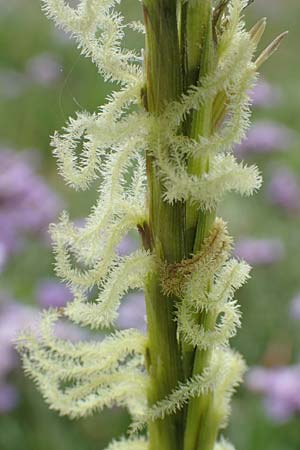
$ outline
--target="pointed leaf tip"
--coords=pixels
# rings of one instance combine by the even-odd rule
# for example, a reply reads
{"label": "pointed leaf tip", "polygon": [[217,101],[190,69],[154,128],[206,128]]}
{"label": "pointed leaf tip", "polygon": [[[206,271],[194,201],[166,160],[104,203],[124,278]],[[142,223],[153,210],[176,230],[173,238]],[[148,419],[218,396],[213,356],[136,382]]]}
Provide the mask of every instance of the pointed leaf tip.
{"label": "pointed leaf tip", "polygon": [[283,40],[287,35],[290,32],[286,31],[282,33],[272,41],[270,45],[262,52],[255,62],[256,68],[258,68],[270,58],[278,49],[280,45]]}
{"label": "pointed leaf tip", "polygon": [[254,44],[256,47],[258,45],[264,33],[266,27],[267,21],[266,17],[264,17],[258,21],[250,30],[249,32],[251,39],[251,40]]}

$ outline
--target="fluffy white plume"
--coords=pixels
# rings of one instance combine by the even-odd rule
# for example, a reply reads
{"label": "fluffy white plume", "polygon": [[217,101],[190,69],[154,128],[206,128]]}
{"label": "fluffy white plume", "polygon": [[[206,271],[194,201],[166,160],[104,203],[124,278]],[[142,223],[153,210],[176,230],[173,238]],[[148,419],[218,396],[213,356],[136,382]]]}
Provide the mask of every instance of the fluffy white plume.
{"label": "fluffy white plume", "polygon": [[88,415],[95,411],[114,404],[128,406],[133,415],[140,414],[144,409],[146,400],[145,395],[146,379],[142,369],[143,360],[142,356],[145,350],[146,344],[146,338],[135,330],[127,330],[118,332],[102,341],[95,341],[79,343],[73,343],[59,339],[54,335],[53,328],[60,315],[54,311],[49,311],[44,314],[41,324],[40,334],[38,338],[30,331],[24,332],[18,339],[18,347],[22,354],[24,368],[37,383],[45,399],[53,409],[58,410],[61,414],[73,417],[79,417]]}
{"label": "fluffy white plume", "polygon": [[145,438],[140,438],[138,439],[124,439],[120,441],[116,441],[112,442],[106,450],[148,450],[148,443]]}

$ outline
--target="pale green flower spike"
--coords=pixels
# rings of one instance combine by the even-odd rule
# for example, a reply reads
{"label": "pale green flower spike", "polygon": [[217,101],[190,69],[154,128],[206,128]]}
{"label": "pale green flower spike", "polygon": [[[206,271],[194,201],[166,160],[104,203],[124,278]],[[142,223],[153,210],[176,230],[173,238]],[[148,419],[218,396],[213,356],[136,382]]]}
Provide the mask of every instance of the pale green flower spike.
{"label": "pale green flower spike", "polygon": [[[233,191],[248,196],[260,188],[262,181],[258,168],[237,162],[232,152],[234,146],[243,139],[249,124],[250,113],[248,92],[255,82],[257,69],[278,47],[285,34],[281,35],[256,58],[255,53],[266,26],[265,17],[246,32],[243,15],[249,0],[143,0],[145,25],[139,22],[126,23],[116,8],[119,0],[81,0],[75,9],[62,0],[43,0],[44,11],[61,27],[75,38],[83,54],[92,58],[105,80],[119,83],[119,87],[97,113],[80,112],[70,120],[61,134],[55,133],[52,142],[60,173],[72,188],[84,190],[99,181],[99,199],[82,226],[75,226],[64,212],[58,224],[51,226],[56,262],[56,273],[70,286],[74,299],[63,309],[43,312],[39,334],[27,330],[17,339],[25,370],[35,381],[50,407],[72,418],[82,417],[114,405],[126,406],[133,417],[129,438],[114,441],[106,450],[235,450],[222,438],[217,442],[219,429],[225,428],[230,411],[230,400],[245,371],[245,364],[241,356],[228,347],[240,324],[241,315],[234,294],[249,278],[250,266],[231,257],[232,243],[224,222],[215,215],[216,207],[226,193]],[[146,294],[148,330],[147,337],[136,330],[115,331],[101,341],[73,343],[55,337],[54,326],[60,316],[92,329],[114,327],[120,302],[129,289],[144,289]],[[124,257],[118,256],[116,249],[121,240],[133,229],[139,229],[144,248]],[[120,46],[127,28],[146,35],[146,54],[125,49]],[[148,424],[148,437],[140,434]],[[78,158],[76,149],[80,144],[83,148]],[[175,61],[183,66],[177,71]]]}

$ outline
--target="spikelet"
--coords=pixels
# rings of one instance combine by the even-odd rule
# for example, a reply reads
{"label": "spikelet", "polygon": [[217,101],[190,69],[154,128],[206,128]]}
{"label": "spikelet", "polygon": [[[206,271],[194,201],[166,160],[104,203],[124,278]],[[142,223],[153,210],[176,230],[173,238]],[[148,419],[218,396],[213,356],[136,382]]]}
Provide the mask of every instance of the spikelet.
{"label": "spikelet", "polygon": [[[148,443],[146,439],[140,438],[138,439],[124,439],[120,441],[115,441],[110,444],[106,449],[107,450],[148,450]],[[223,439],[221,441],[216,444],[215,443],[214,450],[234,450],[234,447],[229,443]]]}
{"label": "spikelet", "polygon": [[44,9],[48,16],[54,19],[57,24],[67,32],[74,36],[79,45],[83,54],[91,58],[105,78],[105,79],[120,82],[124,84],[134,84],[142,78],[141,68],[133,61],[140,59],[140,56],[131,51],[122,49],[121,44],[124,34],[124,28],[123,17],[112,9],[118,2],[115,0],[82,0],[76,9],[73,8],[66,4],[64,0],[43,0]]}
{"label": "spikelet", "polygon": [[[147,422],[163,419],[166,415],[175,413],[182,408],[190,399],[210,392],[214,393],[213,408],[216,422],[220,428],[225,426],[230,410],[230,399],[235,388],[241,381],[245,368],[245,364],[241,356],[229,349],[228,344],[229,339],[234,336],[237,328],[240,324],[240,314],[236,303],[233,299],[234,293],[248,280],[250,268],[246,263],[230,258],[231,241],[223,221],[218,218],[209,235],[204,242],[200,253],[189,260],[168,266],[163,265],[161,269],[162,277],[162,286],[166,294],[176,295],[182,299],[178,304],[177,319],[180,341],[203,350],[211,349],[212,355],[210,364],[202,373],[179,385],[169,396],[158,402],[150,408],[131,426],[132,432],[136,432],[143,428]],[[198,313],[203,311],[212,315],[216,322],[214,329],[207,329],[197,323]],[[216,320],[221,316],[220,321]]]}
{"label": "spikelet", "polygon": [[50,405],[52,409],[58,410],[62,415],[67,415],[73,418],[88,415],[107,406],[117,405],[128,406],[133,414],[141,413],[145,405],[145,392],[146,380],[142,369],[143,355],[146,343],[145,337],[135,330],[126,330],[122,332],[118,332],[100,342],[93,342],[73,343],[56,338],[53,329],[59,317],[58,312],[52,310],[45,313],[41,321],[40,336],[34,336],[32,331],[24,332],[18,339],[18,347],[22,354],[23,364],[26,372],[35,380],[45,399]]}
{"label": "spikelet", "polygon": [[[218,236],[224,244],[220,253],[214,255],[214,248],[208,246],[212,239],[208,238],[204,244],[202,254],[210,254],[211,260],[209,264],[200,254],[198,266],[191,275],[190,278],[183,287],[182,301],[179,303],[177,316],[178,326],[178,331],[181,335],[183,340],[187,343],[204,350],[210,348],[226,346],[230,338],[235,335],[237,327],[240,326],[240,314],[239,309],[236,303],[233,299],[234,292],[246,282],[249,276],[250,268],[245,262],[241,262],[229,257],[229,253],[230,247],[225,245],[228,237],[225,227]],[[217,323],[213,329],[206,330],[203,325],[199,325],[196,320],[197,314],[195,314],[204,311],[214,317]],[[210,235],[215,236],[214,229]],[[219,227],[223,223],[219,220]],[[212,278],[214,281],[211,287]]]}
{"label": "spikelet", "polygon": [[[235,0],[230,5],[227,29],[220,38],[219,47],[219,60],[214,73],[203,79],[200,86],[190,88],[188,94],[179,102],[172,102],[166,109],[162,116],[157,119],[153,119],[151,142],[155,143],[153,152],[166,187],[165,200],[171,203],[182,200],[197,204],[201,209],[208,210],[215,208],[226,192],[235,191],[243,195],[250,195],[261,186],[262,179],[256,167],[252,166],[248,167],[236,162],[234,156],[225,154],[232,151],[234,144],[239,143],[244,136],[249,124],[250,111],[249,106],[250,101],[247,93],[255,81],[256,77],[255,65],[252,61],[256,47],[251,39],[251,35],[242,27],[238,18],[242,9],[242,2]],[[196,140],[191,140],[187,138],[177,137],[177,127],[189,111],[197,109],[209,99],[214,97],[221,92],[225,92],[227,99],[227,117],[221,127],[209,138],[200,137]],[[204,174],[200,177],[188,174],[187,169],[184,163],[186,156],[200,156],[211,155],[210,169],[208,174]],[[167,147],[171,149],[170,154],[162,150]]]}
{"label": "spikelet", "polygon": [[[140,103],[140,92],[143,81],[140,56],[120,48],[125,28],[121,15],[113,11],[116,1],[84,0],[74,10],[62,0],[48,0],[43,2],[46,12],[65,30],[75,37],[84,54],[91,57],[106,80],[116,81],[121,84],[120,90],[109,97],[107,103],[95,114],[82,112],[68,122],[62,133],[54,133],[52,144],[60,172],[67,184],[76,189],[86,190],[100,180],[99,199],[82,226],[78,226],[71,222],[67,213],[63,213],[58,224],[52,225],[50,229],[56,260],[56,272],[69,286],[75,299],[67,305],[63,312],[64,317],[91,328],[110,327],[115,321],[120,301],[129,288],[143,288],[145,277],[155,269],[156,264],[153,255],[141,250],[122,258],[117,255],[116,248],[129,231],[144,223],[146,219],[145,196],[146,176],[144,154],[146,143],[148,115],[142,111],[127,113],[131,107]],[[46,400],[54,410],[71,417],[81,417],[115,404],[127,407],[133,416],[142,414],[145,408],[147,379],[143,364],[143,356],[146,344],[145,337],[133,330],[115,333],[101,341],[75,344],[55,338],[53,327],[59,316],[59,312],[51,310],[42,314],[39,338],[31,331],[27,331],[18,339],[18,347],[21,353],[25,370],[36,382]],[[135,448],[144,441],[130,441],[130,448]],[[98,291],[96,299],[89,299],[92,291]],[[142,28],[136,24],[130,24],[134,28]]]}
{"label": "spikelet", "polygon": [[235,450],[232,444],[231,444],[223,439],[215,445],[214,450]]}
{"label": "spikelet", "polygon": [[[107,450],[148,450],[148,443],[146,439],[140,438],[138,439],[124,439],[120,441],[115,441],[110,444],[106,449]],[[235,450],[233,446],[228,442],[223,439],[221,441],[215,444],[214,449],[215,450]]]}
{"label": "spikelet", "polygon": [[103,327],[108,327],[113,326],[118,315],[117,311],[120,304],[121,298],[125,295],[129,288],[143,288],[146,276],[155,270],[155,262],[146,252],[138,251],[131,256],[123,258],[121,262],[111,271],[96,301],[92,303],[85,301],[84,295],[75,295],[74,301],[68,304],[65,310],[65,315],[76,323],[88,326],[93,329]]}
{"label": "spikelet", "polygon": [[224,350],[216,349],[213,354],[210,366],[205,369],[202,374],[194,375],[191,379],[184,383],[179,383],[178,387],[167,397],[146,410],[144,414],[139,417],[131,425],[131,433],[135,433],[143,428],[147,423],[163,418],[168,415],[173,414],[182,409],[191,399],[210,392],[217,392],[218,399],[222,398],[221,411],[218,410],[219,403],[214,404],[214,412],[218,417],[220,426],[225,422],[228,412],[228,402],[236,386],[240,383],[242,376],[245,371],[245,365],[243,359],[237,354],[228,349]]}
{"label": "spikelet", "polygon": [[[204,241],[201,251],[191,258],[175,264],[169,264],[163,263],[161,266],[161,273],[160,273],[162,288],[166,295],[174,295],[180,298],[184,296],[186,289],[186,285],[192,276],[199,284],[199,286],[206,283],[216,271],[225,261],[232,246],[232,240],[228,234],[225,223],[220,219],[217,218],[208,236]],[[202,285],[201,289],[205,289]]]}
{"label": "spikelet", "polygon": [[148,443],[146,439],[142,438],[137,438],[139,439],[124,439],[120,441],[114,441],[105,449],[108,450],[148,450]]}
{"label": "spikelet", "polygon": [[[64,308],[63,315],[76,323],[94,328],[114,326],[122,296],[131,288],[143,289],[148,274],[158,271],[165,294],[177,296],[179,300],[176,318],[179,338],[182,343],[203,349],[211,348],[211,361],[203,372],[179,384],[169,395],[150,407],[146,403],[148,379],[144,365],[144,356],[147,346],[146,338],[134,330],[115,332],[101,341],[74,343],[56,339],[53,328],[61,313],[52,309],[42,315],[39,337],[32,331],[26,331],[17,339],[26,372],[35,380],[44,397],[53,409],[71,417],[81,417],[115,404],[127,407],[133,417],[132,433],[138,432],[148,423],[180,411],[191,399],[213,392],[213,412],[220,429],[226,425],[231,394],[241,379],[245,366],[241,357],[229,349],[228,342],[240,324],[240,312],[233,294],[249,277],[249,265],[229,257],[232,243],[222,220],[216,221],[199,254],[178,264],[168,265],[149,252],[141,250],[121,259],[115,250],[126,233],[147,223],[145,154],[151,154],[164,187],[164,198],[166,202],[186,201],[203,210],[214,209],[226,193],[232,191],[249,196],[261,186],[261,177],[256,167],[237,162],[231,152],[244,136],[249,124],[250,113],[248,91],[255,81],[257,67],[278,46],[279,38],[254,62],[254,52],[266,25],[262,20],[249,33],[245,30],[242,14],[248,0],[227,0],[219,18],[221,32],[217,34],[217,64],[214,72],[200,81],[202,85],[190,86],[180,100],[168,103],[159,116],[155,117],[140,108],[144,77],[141,53],[122,48],[122,40],[127,28],[144,34],[144,25],[137,22],[126,24],[120,13],[115,10],[119,0],[81,0],[75,9],[62,0],[42,0],[45,12],[65,31],[74,36],[82,53],[92,59],[105,80],[119,83],[119,90],[109,96],[106,104],[93,114],[81,112],[69,121],[61,133],[55,133],[52,142],[60,173],[71,188],[85,190],[100,181],[99,199],[82,226],[76,226],[64,212],[58,224],[51,226],[56,262],[56,272],[70,287],[75,299]],[[210,99],[220,95],[226,97],[226,116],[209,138],[200,136],[191,139],[178,133],[178,127],[191,111],[198,110]],[[135,436],[111,443],[107,450],[147,450],[147,439]],[[209,172],[198,177],[187,172],[186,162],[188,158],[209,157]],[[215,318],[215,327],[206,330],[195,318],[201,311]],[[214,450],[234,450],[231,445],[222,440],[214,446]]]}

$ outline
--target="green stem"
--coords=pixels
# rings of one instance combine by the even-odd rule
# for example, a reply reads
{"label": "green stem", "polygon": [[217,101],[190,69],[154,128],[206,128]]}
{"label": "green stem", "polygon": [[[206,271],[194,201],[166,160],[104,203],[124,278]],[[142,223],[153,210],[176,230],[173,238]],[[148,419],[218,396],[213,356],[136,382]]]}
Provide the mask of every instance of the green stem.
{"label": "green stem", "polygon": [[[173,305],[170,299],[162,295],[159,277],[156,275],[149,279],[146,292],[147,316],[148,328],[149,348],[147,356],[147,366],[150,377],[150,385],[148,391],[148,402],[151,405],[164,398],[176,387],[181,376],[180,356],[176,336],[176,325],[174,319],[174,314]],[[182,438],[183,434],[181,414],[175,414],[148,424],[149,442],[149,450],[182,450]]]}
{"label": "green stem", "polygon": [[[159,116],[167,102],[178,99],[182,92],[181,62],[180,57],[177,21],[176,1],[164,0],[144,0],[144,13],[146,29],[146,52],[145,56],[147,85],[147,111]],[[159,273],[148,280],[146,291],[146,300],[148,327],[149,347],[147,358],[148,371],[150,376],[150,385],[148,393],[148,401],[151,405],[167,396],[177,385],[182,378],[181,359],[176,330],[176,324],[174,320],[176,298],[167,297],[162,293]],[[184,204],[178,203],[170,205],[163,201],[164,189],[151,155],[147,155],[148,202],[149,210],[149,223],[153,249],[159,260],[166,261],[170,263],[181,261],[184,256],[184,233],[185,209]],[[182,414],[178,413],[149,424],[149,432],[150,450],[182,450],[183,426]]]}
{"label": "green stem", "polygon": [[[189,84],[195,84],[195,75],[199,76],[196,81],[209,74],[213,69],[215,62],[215,56],[212,25],[212,0],[205,0],[201,2],[193,2],[188,12],[188,30],[191,32],[187,34],[188,62],[188,70]],[[215,427],[214,413],[212,407],[213,401],[212,394],[208,393],[190,401],[188,407],[184,440],[184,450],[212,450],[217,437],[217,427]],[[215,218],[215,212],[199,212],[195,206],[189,204],[186,209],[186,225],[187,229],[186,252],[197,253],[201,248],[204,239],[207,235]],[[199,136],[207,137],[211,135],[213,124],[213,116],[214,98],[208,101],[193,115],[190,130],[190,136],[196,140]],[[184,366],[186,376],[200,374],[210,364],[211,356],[211,350],[193,349],[185,344],[184,349]],[[190,159],[188,165],[189,173],[199,176],[209,171],[209,158],[205,155],[199,155],[199,157]],[[203,312],[195,319],[207,330],[214,328],[215,320],[208,312]],[[196,35],[198,39],[194,40]]]}
{"label": "green stem", "polygon": [[[187,43],[186,45],[188,54],[187,56],[188,64],[186,77],[188,80],[188,85],[197,84],[201,79],[212,71],[215,61],[215,55],[212,30],[212,0],[204,0],[200,2],[192,2],[188,9],[187,16]],[[205,137],[209,137],[211,133],[212,123],[213,98],[201,106],[190,118],[190,124],[189,137],[196,139],[200,136]],[[199,240],[197,228],[199,223],[200,228],[199,232],[203,227],[202,223],[203,215],[199,214],[197,205],[188,205],[186,212],[186,244],[187,252],[191,253],[199,250],[200,246],[195,246],[195,242]],[[192,158],[188,161],[188,170],[190,174],[200,176],[209,170],[209,157],[201,154],[199,156]]]}
{"label": "green stem", "polygon": [[[144,11],[146,30],[146,44],[145,61],[147,85],[144,93],[144,103],[147,110],[154,115],[159,116],[166,104],[179,98],[189,85],[196,84],[213,70],[215,63],[215,54],[212,25],[212,0],[201,0],[183,3],[179,11],[177,0],[144,0]],[[203,351],[178,342],[175,317],[177,298],[167,297],[162,293],[159,272],[148,279],[146,290],[146,300],[149,344],[146,357],[150,383],[147,402],[151,405],[169,395],[182,379],[201,373],[210,364],[211,350]],[[152,156],[146,154],[147,164],[149,221],[149,232],[146,241],[147,247],[153,250],[159,260],[171,263],[178,262],[194,253],[198,253],[215,219],[215,212],[200,212],[197,206],[187,203],[177,203],[170,205],[163,201],[164,188]],[[190,401],[186,410],[148,424],[149,434],[150,450],[212,450],[217,436],[218,428],[214,417],[212,393]],[[178,131],[196,139],[200,136],[209,137],[215,125],[213,114],[217,109],[221,118],[223,97],[219,97],[216,101],[212,98],[189,116]],[[201,155],[187,161],[188,172],[199,177],[209,170],[209,159],[207,155]],[[208,330],[214,327],[216,318],[204,312],[197,316],[197,321]],[[168,153],[168,147],[161,150]]]}
{"label": "green stem", "polygon": [[[211,17],[212,11],[211,0],[205,0],[201,2],[196,2],[189,4],[186,13],[186,32],[184,33],[186,40],[184,47],[187,53],[186,57],[187,65],[185,76],[186,81],[186,85],[196,85],[201,77],[206,75],[211,70],[213,49],[211,23]],[[197,206],[191,204],[187,204],[186,209],[186,227],[185,234],[186,256],[199,251],[204,238],[208,231],[206,214],[199,212]],[[212,100],[204,104],[187,119],[186,131],[189,136],[196,139],[201,135],[206,137],[211,134]],[[201,155],[196,158],[191,158],[188,162],[188,170],[190,174],[200,176],[208,170],[209,162],[208,158]],[[192,376],[194,353],[194,348],[183,343],[183,363],[185,376],[188,377]]]}

